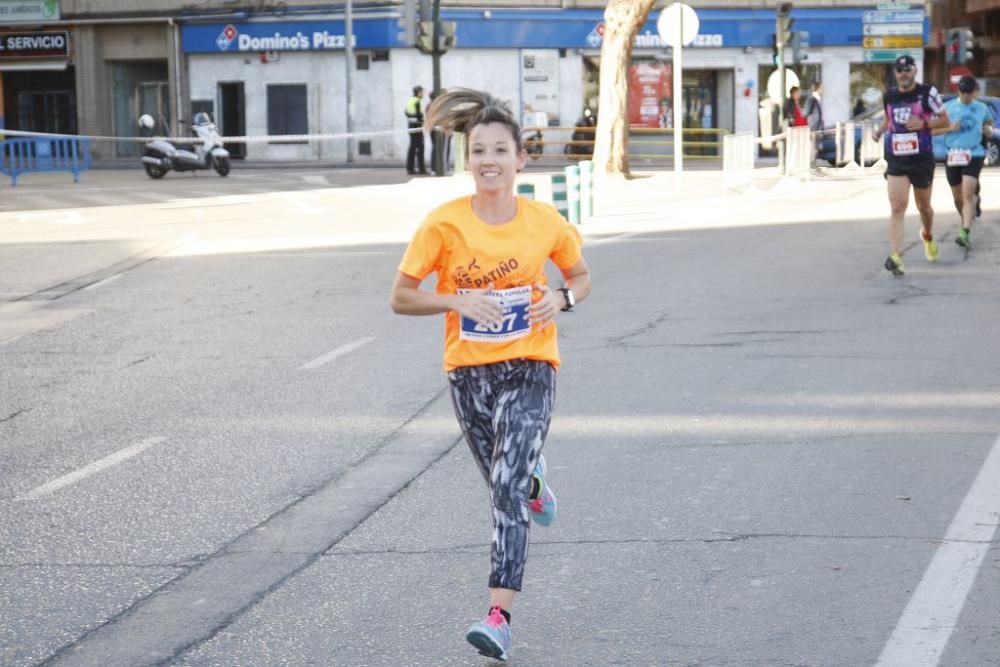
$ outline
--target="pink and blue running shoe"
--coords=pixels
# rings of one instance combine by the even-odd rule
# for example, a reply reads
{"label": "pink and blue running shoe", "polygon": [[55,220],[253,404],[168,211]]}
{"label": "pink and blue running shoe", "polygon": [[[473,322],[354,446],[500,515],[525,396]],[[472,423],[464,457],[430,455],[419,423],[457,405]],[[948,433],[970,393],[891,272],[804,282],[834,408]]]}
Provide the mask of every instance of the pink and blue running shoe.
{"label": "pink and blue running shoe", "polygon": [[511,641],[511,629],[499,606],[493,606],[487,616],[481,621],[477,622],[471,626],[467,633],[466,638],[468,642],[478,649],[479,653],[485,656],[499,660],[506,661]]}
{"label": "pink and blue running shoe", "polygon": [[551,490],[545,482],[546,464],[543,456],[539,455],[539,459],[532,476],[537,480],[540,492],[537,498],[529,500],[530,517],[538,524],[544,526],[549,526],[556,516],[557,510],[557,500]]}

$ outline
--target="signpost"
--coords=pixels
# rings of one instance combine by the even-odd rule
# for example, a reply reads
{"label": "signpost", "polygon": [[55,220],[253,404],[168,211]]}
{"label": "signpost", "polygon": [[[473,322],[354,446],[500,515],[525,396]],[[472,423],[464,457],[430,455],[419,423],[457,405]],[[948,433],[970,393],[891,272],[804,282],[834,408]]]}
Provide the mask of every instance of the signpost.
{"label": "signpost", "polygon": [[871,63],[890,63],[896,60],[900,55],[909,55],[918,61],[922,56],[922,49],[891,49],[887,50],[865,50],[863,56],[864,62]]}
{"label": "signpost", "polygon": [[693,8],[683,3],[674,3],[664,9],[660,14],[657,21],[657,29],[661,39],[673,49],[673,67],[672,76],[673,98],[673,144],[675,175],[682,173],[683,161],[682,128],[683,124],[682,85],[682,47],[690,45],[698,34],[699,20]]}
{"label": "signpost", "polygon": [[919,48],[923,46],[923,41],[922,36],[892,36],[878,37],[870,36],[863,38],[863,47],[867,49],[882,49],[905,48]]}
{"label": "signpost", "polygon": [[862,45],[864,49],[863,60],[868,63],[890,63],[902,55],[910,55],[916,60],[923,60],[925,14],[921,7],[913,9],[908,2],[882,2],[877,5],[877,9],[867,10],[862,13]]}

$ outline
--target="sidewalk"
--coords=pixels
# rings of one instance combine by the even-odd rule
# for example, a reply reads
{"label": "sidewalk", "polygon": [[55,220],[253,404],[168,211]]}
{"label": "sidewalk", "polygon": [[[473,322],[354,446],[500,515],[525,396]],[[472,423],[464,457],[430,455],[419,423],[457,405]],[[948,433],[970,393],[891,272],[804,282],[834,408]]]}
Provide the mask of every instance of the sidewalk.
{"label": "sidewalk", "polygon": [[[156,256],[252,252],[407,242],[428,210],[450,199],[473,192],[472,176],[460,175],[441,178],[406,178],[395,169],[340,172],[352,184],[347,187],[284,188],[276,181],[274,191],[222,194],[234,181],[196,179],[204,188],[198,197],[189,196],[185,182],[178,189],[183,196],[160,202],[64,209],[58,207],[59,189],[55,190],[53,206],[47,210],[0,212],[0,302],[26,299],[41,300],[84,287]],[[853,219],[884,220],[888,213],[884,179],[875,175],[841,180],[818,176],[806,183],[779,178],[773,168],[757,169],[753,186],[740,191],[723,192],[721,171],[687,171],[679,181],[671,171],[635,171],[632,179],[608,178],[595,183],[594,216],[580,226],[585,236],[748,225],[835,222]],[[157,188],[165,182],[147,183],[130,171],[89,172],[85,183],[74,185],[59,174],[41,175],[16,190],[65,188],[64,192],[95,192],[114,202],[117,190]],[[934,196],[939,230],[954,225],[957,219],[943,172],[939,170]],[[1000,170],[983,170],[984,216],[980,224],[991,224],[1000,201],[990,197],[1000,179]],[[520,175],[519,182],[534,183],[538,200],[551,201],[550,172],[532,171]],[[910,216],[916,218],[916,209],[911,204]],[[114,187],[126,181],[135,185]]]}

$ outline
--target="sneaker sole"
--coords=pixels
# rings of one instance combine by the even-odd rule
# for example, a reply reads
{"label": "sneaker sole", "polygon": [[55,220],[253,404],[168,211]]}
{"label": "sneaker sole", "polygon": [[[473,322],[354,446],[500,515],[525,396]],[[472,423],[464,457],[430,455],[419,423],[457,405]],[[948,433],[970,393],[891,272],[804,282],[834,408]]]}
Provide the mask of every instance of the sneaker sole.
{"label": "sneaker sole", "polygon": [[904,275],[904,271],[900,270],[898,266],[890,259],[887,258],[886,262],[884,263],[884,267],[888,270],[895,276],[899,277]]}
{"label": "sneaker sole", "polygon": [[506,662],[508,658],[506,653],[503,649],[493,638],[486,634],[473,631],[470,631],[466,636],[467,641],[477,649],[481,655]]}

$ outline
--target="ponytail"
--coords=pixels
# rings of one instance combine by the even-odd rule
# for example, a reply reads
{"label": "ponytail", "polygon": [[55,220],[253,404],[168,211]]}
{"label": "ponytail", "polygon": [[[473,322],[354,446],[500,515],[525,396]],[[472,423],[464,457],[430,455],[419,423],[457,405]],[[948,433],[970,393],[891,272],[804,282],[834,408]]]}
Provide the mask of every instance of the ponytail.
{"label": "ponytail", "polygon": [[429,106],[425,113],[424,129],[429,132],[439,128],[447,133],[458,132],[468,134],[475,126],[490,123],[499,123],[508,127],[515,141],[516,148],[519,153],[522,149],[521,140],[521,128],[511,112],[509,104],[494,97],[488,93],[465,88],[453,88],[436,97]]}

